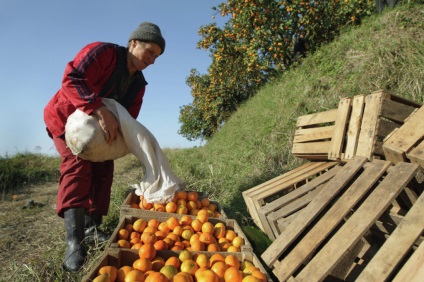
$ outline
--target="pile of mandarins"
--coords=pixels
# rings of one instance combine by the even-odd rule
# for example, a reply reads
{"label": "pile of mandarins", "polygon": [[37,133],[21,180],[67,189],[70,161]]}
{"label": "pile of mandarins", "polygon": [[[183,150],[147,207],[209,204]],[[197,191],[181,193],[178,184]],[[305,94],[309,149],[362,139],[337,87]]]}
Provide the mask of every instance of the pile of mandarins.
{"label": "pile of mandarins", "polygon": [[217,282],[221,281],[242,282],[266,282],[267,278],[265,274],[249,260],[242,260],[233,254],[224,254],[216,253],[212,254],[204,253],[196,253],[186,250],[182,251],[178,254],[166,258],[157,255],[153,248],[150,252],[139,252],[139,258],[133,262],[132,266],[123,266],[119,268],[112,266],[104,266],[99,269],[96,277],[93,282],[105,281],[116,282],[130,282],[134,281],[147,282]]}
{"label": "pile of mandarins", "polygon": [[241,246],[245,243],[244,238],[238,235],[234,230],[227,228],[224,222],[219,220],[214,224],[209,221],[207,210],[200,210],[195,218],[188,215],[182,215],[180,219],[172,216],[162,222],[155,218],[147,220],[140,218],[136,219],[131,223],[126,224],[124,227],[118,230],[117,244],[121,248],[139,249],[142,253],[145,249],[164,250],[172,250],[176,251],[186,249],[190,251],[229,252],[241,252]]}
{"label": "pile of mandarins", "polygon": [[211,202],[208,197],[204,197],[200,198],[198,192],[194,191],[177,191],[174,196],[173,200],[169,202],[162,204],[150,203],[142,196],[139,197],[139,203],[132,203],[130,207],[140,209],[160,212],[164,212],[182,214],[186,214],[194,216],[201,210],[206,210],[209,217],[219,218],[221,215],[217,209],[217,205]]}

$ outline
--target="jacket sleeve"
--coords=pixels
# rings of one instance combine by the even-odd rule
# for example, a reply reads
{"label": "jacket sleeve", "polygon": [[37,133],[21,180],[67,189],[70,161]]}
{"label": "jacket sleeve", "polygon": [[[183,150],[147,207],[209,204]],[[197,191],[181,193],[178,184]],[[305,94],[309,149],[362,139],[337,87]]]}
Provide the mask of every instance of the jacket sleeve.
{"label": "jacket sleeve", "polygon": [[132,105],[131,106],[128,110],[131,116],[135,119],[138,117],[143,101],[143,99],[145,92],[145,86],[141,88],[138,94],[134,100]]}
{"label": "jacket sleeve", "polygon": [[102,99],[99,95],[102,88],[111,75],[114,69],[116,63],[117,57],[115,49],[112,44],[96,42],[85,46],[76,56],[73,61],[69,62],[66,67],[62,82],[62,88],[66,96],[73,105],[78,109],[90,115],[95,109],[103,106]]}

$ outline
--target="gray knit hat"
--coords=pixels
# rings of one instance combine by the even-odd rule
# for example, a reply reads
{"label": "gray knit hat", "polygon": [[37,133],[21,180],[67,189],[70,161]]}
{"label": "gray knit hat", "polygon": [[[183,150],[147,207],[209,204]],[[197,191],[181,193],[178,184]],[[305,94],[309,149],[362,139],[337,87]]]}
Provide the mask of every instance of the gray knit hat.
{"label": "gray knit hat", "polygon": [[164,52],[165,48],[165,41],[161,34],[161,32],[160,28],[156,25],[152,23],[148,22],[143,22],[132,32],[130,36],[128,41],[135,40],[133,39],[147,42],[151,42],[156,44],[160,46],[161,50],[161,54]]}

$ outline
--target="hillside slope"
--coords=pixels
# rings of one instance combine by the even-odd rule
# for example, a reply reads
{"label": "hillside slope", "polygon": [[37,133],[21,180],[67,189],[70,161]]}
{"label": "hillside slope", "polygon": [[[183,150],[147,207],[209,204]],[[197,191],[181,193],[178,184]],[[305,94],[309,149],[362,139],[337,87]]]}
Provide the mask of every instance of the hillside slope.
{"label": "hillside slope", "polygon": [[336,107],[340,98],[370,93],[380,89],[389,91],[393,94],[421,103],[424,101],[423,81],[424,77],[424,25],[423,21],[424,5],[420,4],[398,6],[394,10],[386,9],[384,13],[365,20],[361,26],[344,30],[336,41],[321,48],[314,54],[308,57],[299,65],[264,87],[235,113],[222,128],[204,147],[185,150],[168,150],[167,153],[175,170],[193,189],[205,191],[224,205],[231,216],[248,220],[246,209],[241,192],[298,166],[303,161],[291,156],[291,142],[297,117],[309,113],[319,112]]}

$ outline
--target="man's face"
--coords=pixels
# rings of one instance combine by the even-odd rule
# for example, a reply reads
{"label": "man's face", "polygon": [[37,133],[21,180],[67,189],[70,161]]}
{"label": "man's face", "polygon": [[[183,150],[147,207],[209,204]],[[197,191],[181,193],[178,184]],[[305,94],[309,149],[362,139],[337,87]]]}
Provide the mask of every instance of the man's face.
{"label": "man's face", "polygon": [[147,42],[142,42],[134,40],[132,43],[133,45],[132,53],[134,57],[134,61],[133,63],[137,70],[142,70],[146,68],[150,65],[154,63],[156,59],[161,53],[161,49],[158,44]]}

